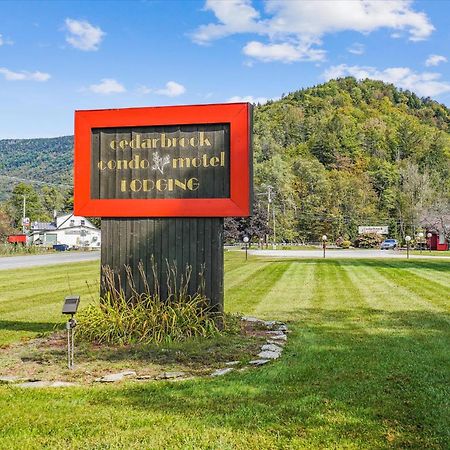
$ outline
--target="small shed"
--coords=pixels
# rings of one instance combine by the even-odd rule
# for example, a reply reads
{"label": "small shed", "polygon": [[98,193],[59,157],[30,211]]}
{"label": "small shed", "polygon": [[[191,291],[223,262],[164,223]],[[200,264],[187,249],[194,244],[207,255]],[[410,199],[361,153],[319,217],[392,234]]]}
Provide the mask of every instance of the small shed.
{"label": "small shed", "polygon": [[431,237],[426,239],[428,239],[428,245],[430,249],[430,250],[445,251],[449,250],[449,246],[447,240],[446,242],[445,234],[443,230],[427,230],[427,233],[431,233]]}
{"label": "small shed", "polygon": [[25,245],[27,242],[27,235],[25,234],[12,234],[7,237],[7,242],[13,244],[20,244]]}

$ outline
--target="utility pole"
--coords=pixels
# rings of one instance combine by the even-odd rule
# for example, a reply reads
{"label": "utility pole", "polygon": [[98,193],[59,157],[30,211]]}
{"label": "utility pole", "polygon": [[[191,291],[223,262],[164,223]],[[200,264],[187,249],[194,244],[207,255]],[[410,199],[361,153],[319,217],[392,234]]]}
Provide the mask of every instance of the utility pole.
{"label": "utility pole", "polygon": [[22,225],[22,233],[25,234],[25,226],[26,208],[26,197],[27,196],[23,195],[23,208]]}

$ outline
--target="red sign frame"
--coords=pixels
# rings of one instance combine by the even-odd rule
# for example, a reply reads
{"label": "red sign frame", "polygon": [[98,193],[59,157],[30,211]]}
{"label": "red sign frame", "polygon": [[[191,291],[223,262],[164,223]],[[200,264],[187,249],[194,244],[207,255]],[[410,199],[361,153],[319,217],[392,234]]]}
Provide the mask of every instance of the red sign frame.
{"label": "red sign frame", "polygon": [[[235,216],[248,217],[251,212],[251,184],[252,162],[251,139],[251,105],[247,103],[134,108],[101,110],[83,110],[75,112],[74,200],[74,214],[91,217],[231,217]],[[93,128],[107,128],[153,126],[211,124],[216,123],[230,123],[230,198],[186,199],[92,199],[90,194],[91,166],[91,132]]]}

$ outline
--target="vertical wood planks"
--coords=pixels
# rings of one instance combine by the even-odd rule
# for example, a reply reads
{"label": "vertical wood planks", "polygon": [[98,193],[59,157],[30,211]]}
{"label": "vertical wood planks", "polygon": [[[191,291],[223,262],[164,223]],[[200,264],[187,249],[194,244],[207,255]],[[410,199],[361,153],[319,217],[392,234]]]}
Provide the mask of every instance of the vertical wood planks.
{"label": "vertical wood planks", "polygon": [[157,274],[163,299],[167,296],[167,279],[166,262],[176,265],[178,276],[178,284],[188,265],[192,267],[192,274],[188,292],[193,296],[200,288],[199,274],[203,265],[205,269],[204,276],[205,293],[216,311],[223,311],[223,218],[103,218],[102,223],[102,247],[101,258],[102,266],[109,265],[116,273],[120,274],[122,286],[127,293],[125,265],[130,265],[135,278],[136,285],[139,292],[143,291],[144,285],[138,274],[138,262],[142,261],[146,271],[150,289],[154,286],[151,265],[152,255],[157,266]]}

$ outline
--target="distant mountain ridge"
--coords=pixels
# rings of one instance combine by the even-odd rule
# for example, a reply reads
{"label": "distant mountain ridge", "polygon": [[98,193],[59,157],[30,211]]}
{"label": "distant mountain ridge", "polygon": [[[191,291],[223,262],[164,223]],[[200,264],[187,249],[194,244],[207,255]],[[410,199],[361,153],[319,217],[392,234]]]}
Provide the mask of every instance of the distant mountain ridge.
{"label": "distant mountain ridge", "polygon": [[29,180],[36,188],[45,184],[43,183],[56,184],[72,185],[73,157],[73,136],[64,136],[52,138],[20,139],[6,139],[0,140],[0,199],[4,200],[12,190],[15,184],[22,180],[24,181]]}

